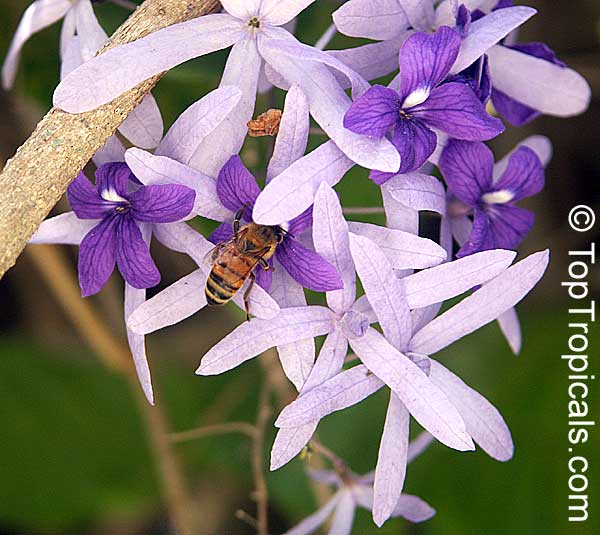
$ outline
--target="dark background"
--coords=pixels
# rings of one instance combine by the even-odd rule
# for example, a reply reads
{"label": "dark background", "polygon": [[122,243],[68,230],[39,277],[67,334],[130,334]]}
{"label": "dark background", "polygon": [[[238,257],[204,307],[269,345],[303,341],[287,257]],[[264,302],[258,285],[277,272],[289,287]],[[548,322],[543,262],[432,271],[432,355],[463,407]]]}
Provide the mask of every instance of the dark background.
{"label": "dark background", "polygon": [[[519,309],[524,333],[524,349],[519,357],[512,356],[495,323],[444,350],[441,359],[500,409],[512,431],[516,447],[515,459],[502,465],[481,452],[460,454],[436,443],[409,468],[405,490],[423,497],[439,511],[434,519],[416,527],[395,519],[377,531],[366,511],[359,511],[354,534],[492,535],[569,534],[600,533],[597,434],[579,451],[590,459],[590,520],[585,524],[567,524],[567,370],[559,355],[567,350],[568,322],[566,294],[559,281],[566,279],[567,250],[585,247],[598,233],[577,234],[569,229],[566,216],[572,206],[583,203],[600,209],[600,105],[599,2],[595,0],[541,0],[528,2],[541,12],[522,29],[521,41],[543,40],[592,83],[594,99],[588,113],[568,120],[544,117],[523,128],[510,130],[492,145],[499,157],[529,134],[545,134],[554,142],[555,156],[547,170],[545,192],[524,204],[537,212],[536,227],[519,251],[524,255],[550,246],[553,258],[547,275]],[[129,382],[101,364],[46,285],[27,250],[0,285],[0,533],[29,534],[160,534],[170,532],[158,472],[148,444],[143,415]],[[158,402],[173,431],[225,421],[254,420],[261,372],[256,359],[221,377],[199,378],[193,373],[202,353],[240,320],[229,310],[206,309],[180,325],[148,337],[148,349]],[[254,513],[248,439],[240,434],[196,440],[175,446],[205,535],[253,533],[253,529],[233,517],[238,508]],[[9,94],[0,91],[0,163],[12,155],[50,105],[52,92],[57,82],[59,24],[35,36],[25,47],[16,87]],[[360,473],[374,467],[387,398],[381,393],[361,405],[325,419],[319,437]],[[167,126],[191,103],[218,84],[225,52],[187,63],[168,74],[154,90]],[[272,533],[280,533],[314,510],[315,498],[304,478],[302,461],[296,460],[268,477]],[[122,338],[121,282],[115,275],[103,292],[89,300],[114,334]],[[379,192],[357,168],[338,188],[346,205],[378,204]],[[335,3],[321,0],[299,17],[297,35],[306,42],[314,42],[327,25]],[[0,0],[0,56],[4,55],[21,14],[29,1]],[[166,285],[193,269],[190,259],[158,248],[153,249]],[[260,174],[265,159],[266,142],[251,139],[241,155],[246,163]],[[127,14],[112,5],[99,5],[96,10],[109,35]],[[592,367],[596,366],[600,338],[595,325],[590,336]],[[358,41],[337,36],[330,47],[354,46]],[[591,389],[592,417],[599,412],[597,387]],[[76,248],[60,247],[75,270]],[[600,282],[597,270],[589,277],[596,295]],[[270,425],[266,445],[268,452],[273,436]],[[63,200],[55,213],[69,209]],[[266,104],[260,101],[256,111],[264,111]]]}

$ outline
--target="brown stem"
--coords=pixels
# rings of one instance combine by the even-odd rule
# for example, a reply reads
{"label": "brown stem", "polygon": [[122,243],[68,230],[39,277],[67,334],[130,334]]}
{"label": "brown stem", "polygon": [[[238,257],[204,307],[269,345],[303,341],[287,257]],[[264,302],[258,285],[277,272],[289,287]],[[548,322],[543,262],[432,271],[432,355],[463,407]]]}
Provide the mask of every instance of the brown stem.
{"label": "brown stem", "polygon": [[61,306],[79,333],[108,368],[123,373],[128,378],[145,421],[151,448],[156,459],[169,512],[178,530],[178,535],[195,535],[191,513],[191,501],[170,440],[165,416],[159,404],[153,407],[148,404],[140,388],[126,345],[114,336],[94,311],[89,301],[82,299],[79,288],[72,275],[65,254],[55,247],[49,246],[30,246],[27,252]]}
{"label": "brown stem", "polygon": [[134,2],[127,0],[110,0],[110,2],[120,7],[133,11],[139,7],[139,5]]}
{"label": "brown stem", "polygon": [[349,215],[366,215],[381,214],[385,214],[385,211],[383,207],[343,207],[343,213]]}
{"label": "brown stem", "polygon": [[255,490],[254,495],[257,505],[257,535],[268,535],[268,491],[264,469],[264,447],[266,426],[271,413],[269,401],[270,390],[269,385],[265,382],[261,389],[255,431],[252,442],[252,449],[251,460],[255,484]]}
{"label": "brown stem", "polygon": [[[31,236],[63,194],[70,182],[134,109],[163,75],[159,74],[145,81],[112,101],[92,111],[78,114],[70,114],[54,108],[42,119],[30,137],[7,163],[0,177],[0,278],[14,264]],[[146,0],[117,30],[99,53],[119,45],[133,41],[167,26],[209,13],[219,5],[218,0]]]}
{"label": "brown stem", "polygon": [[226,423],[212,425],[170,434],[170,439],[176,443],[185,442],[210,436],[232,433],[240,433],[252,438],[256,436],[258,428],[246,422],[228,422]]}

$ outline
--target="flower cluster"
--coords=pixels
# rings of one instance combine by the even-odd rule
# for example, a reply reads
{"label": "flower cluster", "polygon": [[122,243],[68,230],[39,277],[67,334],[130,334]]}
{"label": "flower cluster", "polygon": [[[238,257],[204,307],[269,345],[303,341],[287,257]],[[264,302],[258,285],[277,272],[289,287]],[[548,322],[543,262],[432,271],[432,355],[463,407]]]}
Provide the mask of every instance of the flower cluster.
{"label": "flower cluster", "polygon": [[[533,226],[534,215],[515,203],[540,192],[552,148],[546,137],[530,136],[498,163],[484,142],[502,134],[505,122],[520,126],[543,114],[567,117],[585,111],[591,93],[585,79],[565,65],[542,43],[517,43],[516,31],[536,10],[501,0],[349,0],[333,13],[333,27],[314,47],[299,42],[293,34],[294,18],[315,0],[222,0],[223,11],[177,24],[92,58],[105,38],[89,0],[36,1],[25,13],[2,73],[5,86],[12,82],[20,48],[31,33],[65,16],[61,41],[62,79],[54,95],[54,105],[73,113],[94,109],[148,78],[198,56],[231,47],[220,85],[184,111],[164,136],[156,103],[148,97],[120,130],[133,146],[127,150],[115,136],[94,158],[97,165],[95,186],[81,173],[69,187],[67,195],[73,211],[46,220],[31,242],[79,244],[79,278],[83,296],[99,292],[116,266],[125,280],[124,304],[129,342],[140,381],[149,402],[154,402],[144,336],[185,319],[219,298],[232,301],[252,315],[202,356],[197,375],[223,374],[275,346],[285,373],[298,391],[298,397],[281,411],[274,425],[279,429],[271,454],[271,469],[278,469],[305,449],[323,417],[356,404],[385,387],[390,395],[375,471],[360,477],[345,467],[310,475],[339,489],[330,502],[287,534],[311,534],[333,513],[332,534],[350,534],[356,505],[371,510],[378,527],[394,515],[421,522],[435,514],[428,504],[403,492],[407,464],[421,446],[408,442],[411,415],[426,431],[421,444],[435,439],[458,451],[474,450],[476,443],[493,458],[506,462],[514,454],[510,430],[495,407],[440,362],[444,348],[496,319],[515,354],[521,347],[521,331],[514,307],[530,292],[545,272],[550,252],[542,251],[515,262],[517,247]],[[276,136],[263,190],[239,157],[259,90],[287,91],[283,113],[271,113],[268,133]],[[356,165],[369,169],[369,176],[380,188],[387,226],[351,221],[333,187]],[[153,237],[172,250],[189,254],[198,268],[146,301],[146,289],[157,285],[161,277],[148,249]],[[345,50],[323,50],[334,31],[377,41]],[[418,236],[420,211],[435,212],[441,222],[438,240]],[[207,239],[185,222],[196,216],[221,224]],[[307,154],[311,116],[329,139]],[[325,299],[309,304],[304,289],[325,293]],[[369,82],[393,74],[386,86]],[[463,297],[440,313],[446,300]],[[317,356],[317,337],[325,337]]]}

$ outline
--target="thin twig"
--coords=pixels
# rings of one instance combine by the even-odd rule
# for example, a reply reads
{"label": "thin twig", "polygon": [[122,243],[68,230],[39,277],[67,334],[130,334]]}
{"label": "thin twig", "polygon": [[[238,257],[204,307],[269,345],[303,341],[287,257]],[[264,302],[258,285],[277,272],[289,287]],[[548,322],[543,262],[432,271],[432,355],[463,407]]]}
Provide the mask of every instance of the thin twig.
{"label": "thin twig", "polygon": [[327,133],[323,130],[321,128],[315,127],[311,127],[309,130],[309,134],[314,135],[318,135],[327,136]]}
{"label": "thin twig", "polygon": [[[63,194],[68,185],[84,166],[156,84],[163,74],[159,74],[145,81],[112,101],[92,111],[78,114],[70,114],[54,108],[42,119],[30,137],[7,163],[0,176],[0,277],[14,264],[31,236]],[[135,40],[167,26],[209,13],[219,5],[218,0],[146,0],[117,30],[100,52]]]}
{"label": "thin twig", "polygon": [[172,433],[169,435],[172,442],[179,443],[206,437],[211,436],[232,433],[240,433],[246,435],[251,438],[255,437],[257,433],[256,427],[246,422],[228,422],[226,423],[211,425],[185,431]]}
{"label": "thin twig", "polygon": [[131,1],[127,0],[110,0],[110,2],[120,7],[133,11],[139,7],[139,5]]}
{"label": "thin twig", "polygon": [[331,450],[327,447],[314,438],[310,442],[311,447],[317,452],[327,459],[333,464],[334,468],[337,472],[343,473],[347,470],[347,466],[345,462]]}
{"label": "thin twig", "polygon": [[252,444],[252,449],[251,460],[255,484],[254,498],[257,504],[257,535],[268,535],[268,491],[264,469],[264,447],[266,426],[271,413],[269,399],[271,389],[265,380],[260,392],[257,419]]}
{"label": "thin twig", "polygon": [[59,303],[79,333],[86,341],[101,360],[109,369],[123,373],[128,378],[145,421],[149,437],[149,444],[156,459],[161,478],[165,498],[170,515],[178,530],[178,535],[196,535],[191,514],[191,500],[170,441],[165,417],[160,406],[151,407],[144,398],[131,362],[128,348],[114,336],[94,311],[89,301],[81,298],[80,291],[71,270],[65,254],[54,246],[31,246],[26,250]]}

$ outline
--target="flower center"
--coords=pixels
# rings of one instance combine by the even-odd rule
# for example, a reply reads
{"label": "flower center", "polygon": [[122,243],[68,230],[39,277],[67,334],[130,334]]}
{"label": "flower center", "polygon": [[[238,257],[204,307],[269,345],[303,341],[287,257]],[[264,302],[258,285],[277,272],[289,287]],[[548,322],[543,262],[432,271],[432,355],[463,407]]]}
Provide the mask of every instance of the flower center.
{"label": "flower center", "polygon": [[488,192],[481,197],[484,202],[488,204],[504,204],[510,202],[514,197],[513,191],[505,190],[500,190],[498,191]]}
{"label": "flower center", "polygon": [[360,338],[364,336],[369,326],[368,317],[361,313],[350,310],[343,315],[339,323],[343,333],[345,334],[347,338]]}
{"label": "flower center", "polygon": [[405,99],[402,105],[403,108],[410,108],[418,105],[423,103],[429,98],[430,92],[429,88],[424,87],[417,89],[408,95]]}
{"label": "flower center", "polygon": [[260,28],[260,21],[257,16],[253,16],[248,22],[248,26],[251,28],[258,29]]}

